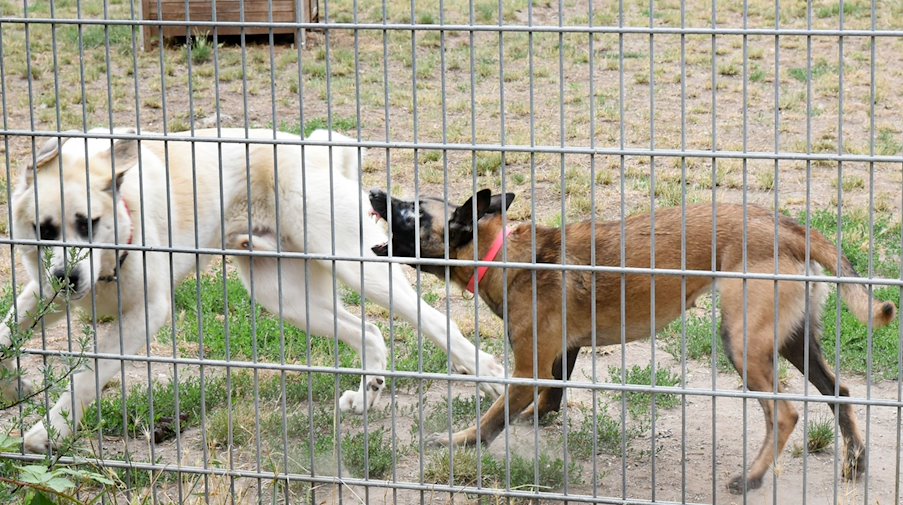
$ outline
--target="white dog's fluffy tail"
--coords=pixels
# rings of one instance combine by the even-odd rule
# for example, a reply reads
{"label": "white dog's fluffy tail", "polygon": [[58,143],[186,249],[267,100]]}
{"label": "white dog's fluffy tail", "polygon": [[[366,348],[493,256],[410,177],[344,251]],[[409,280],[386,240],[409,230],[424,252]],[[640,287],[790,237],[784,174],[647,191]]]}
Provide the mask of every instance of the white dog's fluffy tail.
{"label": "white dog's fluffy tail", "polygon": [[[360,169],[359,161],[366,155],[366,149],[352,146],[334,146],[332,149],[332,158],[331,160],[333,169],[348,179],[357,180]],[[317,141],[351,143],[357,142],[357,140],[342,134],[324,129],[316,129],[305,140]],[[328,148],[324,148],[322,159],[323,164],[329,164]]]}

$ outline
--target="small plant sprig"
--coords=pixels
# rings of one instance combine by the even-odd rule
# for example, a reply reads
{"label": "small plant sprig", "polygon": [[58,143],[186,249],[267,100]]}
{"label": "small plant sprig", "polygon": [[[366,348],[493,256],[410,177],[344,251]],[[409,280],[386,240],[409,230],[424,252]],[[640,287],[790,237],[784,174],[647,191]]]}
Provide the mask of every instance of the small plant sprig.
{"label": "small plant sprig", "polygon": [[[87,256],[88,252],[77,248],[69,248],[64,266],[65,275],[62,279],[54,275],[47,275],[50,286],[49,295],[38,299],[36,310],[27,315],[33,321],[27,328],[20,328],[14,324],[9,325],[11,345],[0,349],[0,362],[21,356],[23,347],[34,335],[35,329],[47,315],[59,311],[61,306],[69,303],[72,292],[72,287],[67,280],[74,267]],[[78,341],[79,355],[63,358],[66,365],[61,373],[48,367],[43,372],[43,382],[42,386],[8,403],[0,400],[0,409],[6,409],[28,401],[54,388],[70,377],[73,372],[84,364],[85,360],[83,354],[94,337],[93,328],[87,324],[82,327],[82,334]],[[0,381],[19,381],[22,371],[0,367]],[[52,264],[53,254],[52,250],[46,249],[43,257],[42,266],[48,273]]]}
{"label": "small plant sprig", "polygon": [[[0,467],[0,499],[13,499],[28,504],[55,503],[84,503],[77,497],[83,485],[92,484],[104,486],[114,486],[116,482],[105,476],[88,468],[58,465],[61,456],[74,446],[80,435],[77,431],[60,449],[40,463],[26,464],[17,460],[5,459]],[[26,315],[33,321],[27,327],[21,328],[14,324],[9,324],[11,344],[7,347],[0,349],[0,359],[15,359],[22,355],[22,349],[34,334],[35,329],[46,316],[59,310],[69,302],[74,292],[67,279],[73,270],[89,253],[78,248],[69,248],[64,265],[65,276],[50,275],[50,267],[53,263],[53,252],[49,249],[44,249],[41,264],[47,275],[49,286],[47,295],[38,298],[35,310]],[[5,409],[25,404],[25,416],[35,412],[46,416],[45,405],[34,406],[32,400],[40,395],[57,390],[64,381],[85,364],[84,352],[93,340],[94,330],[90,324],[84,324],[77,345],[79,352],[65,358],[62,370],[46,367],[42,370],[42,384],[27,394],[8,402],[0,402],[0,408]],[[12,428],[19,424],[15,419],[9,429],[0,433],[0,453],[18,453],[23,438],[12,435]],[[0,380],[19,382],[21,371],[0,368]],[[54,437],[53,426],[48,426],[49,436]],[[99,493],[98,499],[105,493]]]}

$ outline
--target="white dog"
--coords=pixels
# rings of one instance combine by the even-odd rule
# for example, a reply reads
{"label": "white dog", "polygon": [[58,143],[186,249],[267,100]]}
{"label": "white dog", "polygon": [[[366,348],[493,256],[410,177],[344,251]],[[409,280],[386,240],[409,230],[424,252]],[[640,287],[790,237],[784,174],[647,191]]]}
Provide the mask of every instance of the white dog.
{"label": "white dog", "polygon": [[[86,309],[95,299],[97,315],[121,315],[121,337],[116,323],[98,330],[97,353],[136,355],[171,316],[171,276],[178,282],[196,270],[196,254],[157,252],[117,252],[110,248],[89,248],[87,244],[133,244],[153,248],[246,248],[302,252],[347,257],[375,257],[369,247],[388,240],[382,228],[367,217],[370,208],[357,183],[358,151],[352,147],[300,146],[237,142],[193,142],[177,137],[167,142],[73,138],[63,143],[52,137],[40,149],[33,164],[23,171],[12,201],[15,238],[28,239],[57,240],[80,244],[90,252],[71,269],[66,269],[66,251],[73,247],[19,245],[31,282],[22,290],[0,330],[0,347],[10,347],[10,325],[31,326],[40,290],[46,293],[51,275],[69,287],[71,306]],[[419,299],[399,268],[390,269],[385,262],[282,260],[278,271],[276,258],[235,256],[235,263],[246,287],[253,271],[256,301],[301,329],[308,326],[314,335],[339,338],[366,356],[360,389],[343,393],[339,400],[340,409],[362,414],[376,399],[383,388],[387,357],[386,345],[379,329],[348,312],[335,297],[333,276],[368,299],[388,308],[390,282],[394,312],[414,324],[450,355],[457,373],[476,374],[478,360],[481,377],[503,377],[504,369],[491,355],[476,349],[444,315]],[[39,453],[72,432],[87,406],[96,399],[95,380],[103,387],[120,369],[121,361],[107,358],[73,376],[72,394],[64,393],[49,413],[52,437],[41,421],[25,433],[25,449]],[[272,130],[196,130],[196,136],[262,139],[273,139]],[[309,139],[352,141],[336,133],[317,131]],[[7,393],[19,393],[17,381],[8,380],[2,386]],[[485,392],[498,396],[501,385],[480,383]],[[59,320],[65,311],[47,313],[46,323]],[[280,313],[277,286],[280,269],[283,303]],[[292,134],[278,133],[279,139],[300,139]],[[45,263],[46,249],[53,250],[49,265]],[[1,365],[15,372],[12,359]],[[26,382],[22,388],[27,393],[32,387]],[[200,255],[203,264],[210,256]]]}

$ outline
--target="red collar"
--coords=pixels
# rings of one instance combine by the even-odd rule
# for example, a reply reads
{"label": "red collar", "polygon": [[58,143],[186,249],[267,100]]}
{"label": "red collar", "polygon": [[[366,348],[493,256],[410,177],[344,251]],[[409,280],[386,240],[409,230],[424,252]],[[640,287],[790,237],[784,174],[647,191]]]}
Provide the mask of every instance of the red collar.
{"label": "red collar", "polygon": [[[494,240],[483,261],[490,262],[494,261],[502,247],[505,239],[509,236],[514,229],[512,225],[508,225],[506,228],[505,233],[499,233]],[[486,274],[489,268],[488,266],[481,266],[477,268],[477,272],[472,276],[466,288],[467,292],[474,293],[475,285],[478,285],[482,280]]]}
{"label": "red collar", "polygon": [[[113,273],[109,275],[100,276],[97,281],[110,282],[116,282],[117,280],[123,264],[129,253],[128,249],[123,251],[118,257],[116,264],[113,269]],[[124,199],[120,197],[120,201],[130,221],[130,235],[128,240],[128,244],[131,245],[133,241],[134,225],[131,215],[130,209]]]}

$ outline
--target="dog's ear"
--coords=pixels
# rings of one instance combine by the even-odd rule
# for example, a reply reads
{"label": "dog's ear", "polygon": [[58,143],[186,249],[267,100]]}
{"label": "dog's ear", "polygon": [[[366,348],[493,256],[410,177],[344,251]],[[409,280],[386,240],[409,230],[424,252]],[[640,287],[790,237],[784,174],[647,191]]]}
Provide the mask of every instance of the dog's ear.
{"label": "dog's ear", "polygon": [[[475,196],[470,198],[455,210],[450,219],[450,223],[455,223],[462,226],[471,226],[483,216],[491,205],[492,199],[491,190],[487,189],[482,189]],[[476,214],[474,217],[474,198],[476,198]]]}
{"label": "dog's ear", "polygon": [[[491,191],[487,189],[483,189],[474,196],[455,209],[448,222],[449,246],[453,248],[460,247],[472,241],[474,224],[491,204]],[[474,198],[476,198],[476,216],[473,215],[474,209]]]}
{"label": "dog's ear", "polygon": [[[115,188],[117,194],[123,181],[124,176],[128,170],[137,164],[139,157],[139,147],[137,139],[116,139],[110,150],[101,154],[110,158],[111,162],[114,166],[116,174],[105,189],[110,192]],[[125,129],[116,133],[134,134],[137,132],[132,129]]]}
{"label": "dog's ear", "polygon": [[34,160],[26,166],[23,175],[27,184],[31,186],[35,172],[59,157],[60,150],[62,146],[71,137],[49,137],[38,149],[35,154]]}
{"label": "dog's ear", "polygon": [[513,202],[515,198],[515,193],[507,193],[503,195],[498,194],[496,195],[492,195],[489,207],[486,209],[485,214],[492,214],[501,213],[503,204],[506,211]]}

